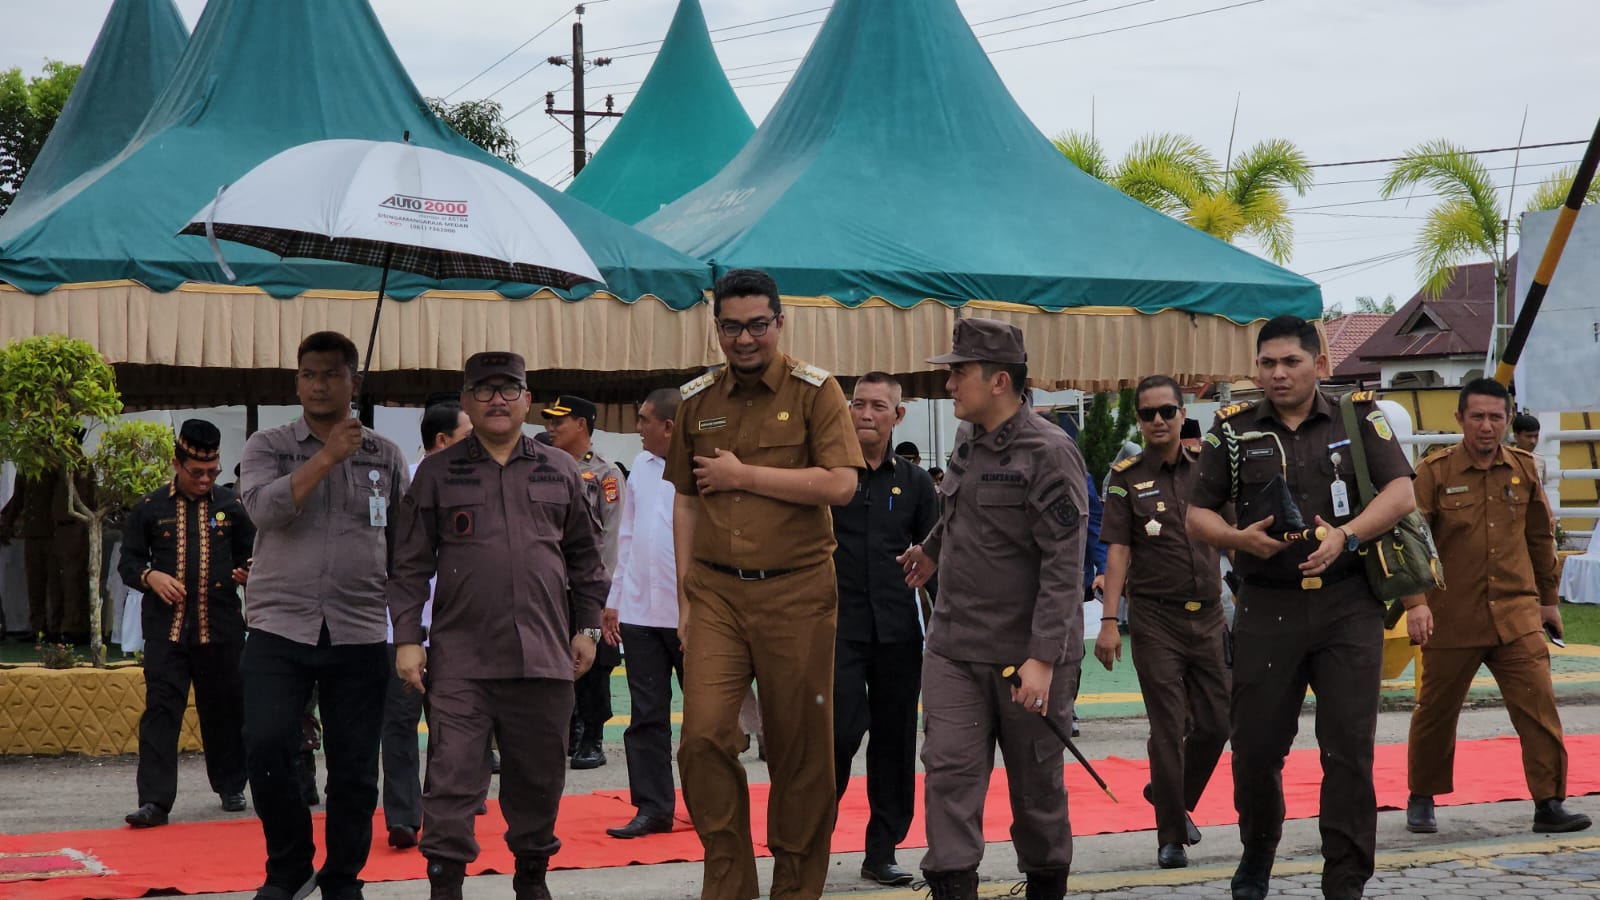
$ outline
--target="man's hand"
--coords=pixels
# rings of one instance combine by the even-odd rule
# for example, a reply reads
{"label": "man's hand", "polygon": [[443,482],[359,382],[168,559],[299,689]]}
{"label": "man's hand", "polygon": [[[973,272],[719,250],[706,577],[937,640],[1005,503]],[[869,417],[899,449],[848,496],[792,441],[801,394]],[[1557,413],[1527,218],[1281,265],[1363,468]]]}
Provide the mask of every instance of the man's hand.
{"label": "man's hand", "polygon": [[1434,629],[1434,622],[1431,610],[1426,604],[1410,607],[1406,612],[1407,628],[1409,638],[1412,643],[1419,646],[1425,646],[1433,633]]}
{"label": "man's hand", "polygon": [[1091,586],[1091,591],[1095,593],[1103,593],[1105,584],[1105,573],[1099,573],[1093,578]]}
{"label": "man's hand", "polygon": [[719,448],[714,457],[694,456],[694,474],[699,492],[703,494],[738,490],[742,489],[745,466],[733,452]]}
{"label": "man's hand", "polygon": [[426,693],[424,682],[426,667],[427,651],[421,644],[411,643],[396,644],[396,674],[405,684],[407,688],[420,694]]}
{"label": "man's hand", "polygon": [[1542,625],[1552,625],[1557,637],[1564,639],[1564,626],[1559,607],[1554,605],[1547,606],[1541,605],[1539,608]]}
{"label": "man's hand", "polygon": [[168,574],[151,569],[146,577],[146,584],[151,592],[155,593],[161,600],[169,605],[174,605],[186,597],[186,589],[182,582]]}
{"label": "man's hand", "polygon": [[1048,697],[1053,676],[1053,666],[1038,660],[1030,658],[1024,662],[1017,672],[1022,686],[1011,688],[1012,700],[1025,708],[1042,716],[1048,713]]}
{"label": "man's hand", "polygon": [[896,561],[902,565],[907,585],[914,588],[924,587],[936,572],[937,562],[923,550],[922,545],[918,544],[908,548],[906,552],[896,557]]}
{"label": "man's hand", "polygon": [[353,455],[360,448],[363,437],[363,429],[360,421],[355,418],[346,418],[331,429],[324,447],[320,452],[328,455],[334,463],[342,463]]}
{"label": "man's hand", "polygon": [[619,612],[614,609],[607,608],[602,611],[602,621],[601,625],[602,637],[609,646],[615,647],[620,644],[620,635]]}
{"label": "man's hand", "polygon": [[574,678],[581,678],[594,665],[597,647],[592,638],[580,633],[574,636],[571,641],[574,666]]}
{"label": "man's hand", "polygon": [[1322,574],[1345,552],[1346,533],[1340,528],[1329,524],[1320,516],[1316,516],[1314,520],[1316,526],[1326,530],[1326,534],[1319,545],[1298,568],[1307,576],[1316,576]]}
{"label": "man's hand", "polygon": [[246,585],[248,580],[249,573],[249,569],[244,567],[233,568],[231,575],[234,582],[239,585]]}
{"label": "man's hand", "polygon": [[1108,620],[1101,623],[1101,627],[1094,646],[1094,654],[1107,671],[1112,671],[1114,661],[1121,661],[1122,640],[1117,622]]}
{"label": "man's hand", "polygon": [[680,651],[686,653],[689,639],[689,631],[691,615],[687,603],[680,599],[679,612],[679,619],[677,627],[677,634],[680,644]]}
{"label": "man's hand", "polygon": [[1269,516],[1238,531],[1239,548],[1245,552],[1262,559],[1268,559],[1280,552],[1286,547],[1288,543],[1268,535],[1267,530],[1274,520],[1274,516]]}

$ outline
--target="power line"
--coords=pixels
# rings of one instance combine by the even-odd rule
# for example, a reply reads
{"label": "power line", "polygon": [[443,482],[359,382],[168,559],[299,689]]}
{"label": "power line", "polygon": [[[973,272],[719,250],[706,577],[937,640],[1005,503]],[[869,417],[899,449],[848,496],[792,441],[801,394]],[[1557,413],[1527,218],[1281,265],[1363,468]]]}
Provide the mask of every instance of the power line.
{"label": "power line", "polygon": [[512,50],[444,96],[447,100],[510,58],[557,25],[564,21],[569,13],[563,12],[559,17],[543,28]]}
{"label": "power line", "polygon": [[[1315,187],[1320,188],[1340,185],[1378,183],[1388,180],[1384,178],[1367,178],[1325,182],[1316,182]],[[1520,164],[1522,169],[1541,166],[1558,166],[1574,164],[1580,161],[1574,159],[1528,163]],[[1486,167],[1486,171],[1507,171],[1518,167],[1515,166],[1501,166],[1497,167]]]}
{"label": "power line", "polygon": [[[1588,140],[1574,140],[1570,141],[1551,142],[1475,150],[1461,151],[1467,155],[1486,155],[1523,150],[1586,145]],[[1398,162],[1412,157],[1404,156],[1329,163],[1311,164],[1309,168],[1324,168]],[[1252,2],[1262,2],[1262,0],[1252,0]]]}
{"label": "power line", "polygon": [[[544,98],[539,98],[516,111],[502,120],[502,124],[506,124],[522,115],[540,104]],[[574,83],[570,80],[559,87],[555,92],[563,91]]]}
{"label": "power line", "polygon": [[1090,33],[1074,35],[1027,44],[987,51],[990,55],[1032,48],[1147,27],[1239,8],[1266,2],[1266,0],[1244,0],[1237,3],[1141,23],[1137,23]]}
{"label": "power line", "polygon": [[[779,21],[813,13],[831,10],[830,4],[788,14],[708,29],[708,33],[716,33]],[[664,39],[644,41],[598,49],[590,52],[597,53],[605,53],[618,50],[664,43]],[[1079,0],[1080,3],[1088,0]]]}
{"label": "power line", "polygon": [[977,36],[979,40],[1012,33],[1090,17],[1156,2],[1156,0],[1133,0],[1121,5],[1091,11],[1043,22],[1026,25],[1022,25]]}
{"label": "power line", "polygon": [[1070,2],[1059,3],[1049,6],[1027,11],[1005,15],[986,20],[969,23],[973,28],[992,23],[1025,17],[1062,8],[1079,5],[1091,0],[1070,0]]}
{"label": "power line", "polygon": [[1375,256],[1347,263],[1298,273],[1307,276],[1342,270],[1349,268],[1390,261],[1414,254],[1416,250],[1404,250],[1402,251],[1391,251]]}

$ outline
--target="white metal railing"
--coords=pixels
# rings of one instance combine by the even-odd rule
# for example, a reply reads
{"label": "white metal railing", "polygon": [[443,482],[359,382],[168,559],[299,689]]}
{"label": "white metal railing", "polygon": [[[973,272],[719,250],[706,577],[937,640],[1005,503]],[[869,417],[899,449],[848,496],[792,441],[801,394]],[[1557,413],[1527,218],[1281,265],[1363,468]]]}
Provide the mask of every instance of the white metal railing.
{"label": "white metal railing", "polygon": [[[1420,433],[1396,438],[1400,443],[1413,446],[1452,445],[1460,442],[1463,436],[1458,433]],[[1600,429],[1549,432],[1543,436],[1544,441],[1558,444],[1562,441],[1587,442],[1600,440]],[[1556,507],[1551,511],[1556,518],[1585,519],[1600,522],[1600,507]],[[1551,469],[1551,482],[1563,480],[1600,480],[1600,469]],[[1573,536],[1591,537],[1593,532],[1574,531],[1568,533]]]}

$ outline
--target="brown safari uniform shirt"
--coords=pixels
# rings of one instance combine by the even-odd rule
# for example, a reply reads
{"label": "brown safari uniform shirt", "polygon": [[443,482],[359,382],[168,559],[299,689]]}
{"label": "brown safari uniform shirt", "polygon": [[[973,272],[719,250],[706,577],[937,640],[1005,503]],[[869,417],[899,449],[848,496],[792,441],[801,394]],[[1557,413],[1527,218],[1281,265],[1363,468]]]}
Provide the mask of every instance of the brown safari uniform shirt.
{"label": "brown safari uniform shirt", "polygon": [[[579,466],[569,455],[525,437],[503,467],[491,457],[474,434],[423,460],[396,514],[397,536],[395,571],[387,590],[397,644],[430,641],[428,664],[431,677],[455,679],[574,679],[570,639],[574,628],[596,628],[611,582],[601,563],[597,536]],[[437,576],[431,632],[424,633],[421,616],[432,577]],[[566,591],[570,585],[576,622],[569,624]]]}
{"label": "brown safari uniform shirt", "polygon": [[[1414,486],[1418,510],[1428,520],[1438,547],[1447,587],[1429,592],[1425,601],[1435,612],[1435,630],[1427,645],[1429,649],[1473,648],[1505,644],[1542,629],[1538,606],[1554,606],[1558,603],[1554,527],[1551,510],[1538,478],[1535,457],[1523,451],[1502,445],[1494,464],[1486,470],[1475,467],[1464,445],[1430,454],[1419,464]],[[1418,605],[1418,598],[1408,598],[1408,605]]]}
{"label": "brown safari uniform shirt", "polygon": [[[685,386],[664,475],[682,495],[699,496],[692,456],[714,457],[719,449],[729,450],[744,463],[777,468],[865,468],[842,388],[827,373],[779,353],[757,381],[746,385],[726,366]],[[696,560],[750,570],[793,570],[828,562],[835,548],[830,506],[795,504],[746,492],[730,491],[700,496],[701,515],[695,529],[692,555]]]}
{"label": "brown safari uniform shirt", "polygon": [[1102,543],[1129,546],[1132,554],[1124,588],[1124,595],[1180,601],[1217,600],[1221,592],[1219,553],[1213,546],[1189,539],[1185,529],[1189,490],[1198,473],[1198,454],[1184,449],[1171,466],[1150,452],[1133,456],[1114,467],[1108,483],[1101,534]]}

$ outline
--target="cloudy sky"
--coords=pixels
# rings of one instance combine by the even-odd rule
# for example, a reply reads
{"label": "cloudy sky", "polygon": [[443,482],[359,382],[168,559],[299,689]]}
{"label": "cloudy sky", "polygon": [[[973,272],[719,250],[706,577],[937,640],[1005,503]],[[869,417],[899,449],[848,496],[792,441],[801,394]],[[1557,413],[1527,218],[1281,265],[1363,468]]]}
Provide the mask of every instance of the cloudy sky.
{"label": "cloudy sky", "polygon": [[[1600,32],[1600,1],[1575,0],[959,0],[1017,102],[1045,134],[1092,127],[1115,156],[1144,133],[1170,131],[1190,134],[1222,155],[1238,98],[1238,147],[1265,138],[1288,138],[1319,165],[1392,157],[1423,141],[1444,138],[1474,150],[1515,146],[1526,114],[1525,145],[1585,140],[1600,114],[1600,58],[1586,37]],[[543,92],[563,87],[566,73],[539,61],[568,49],[571,0],[372,0],[389,36],[423,94],[474,98],[492,94],[505,106],[529,173],[556,184],[566,174],[568,137],[543,115]],[[1289,266],[1322,282],[1328,303],[1393,293],[1402,302],[1417,290],[1409,249],[1430,197],[1383,201],[1376,190],[1384,165],[1319,166],[1317,188],[1296,201],[1297,251]],[[753,119],[765,116],[817,30],[830,0],[701,0],[721,57]],[[0,34],[0,66],[35,71],[45,58],[82,62],[111,0],[19,0]],[[598,0],[585,15],[587,45],[629,57],[590,77],[626,101],[648,68],[678,0]],[[1519,212],[1534,182],[1581,155],[1581,145],[1523,151],[1512,206]],[[1503,189],[1512,185],[1514,153],[1482,156]],[[465,83],[547,26],[554,26],[476,81]],[[191,28],[205,0],[176,0]]]}

